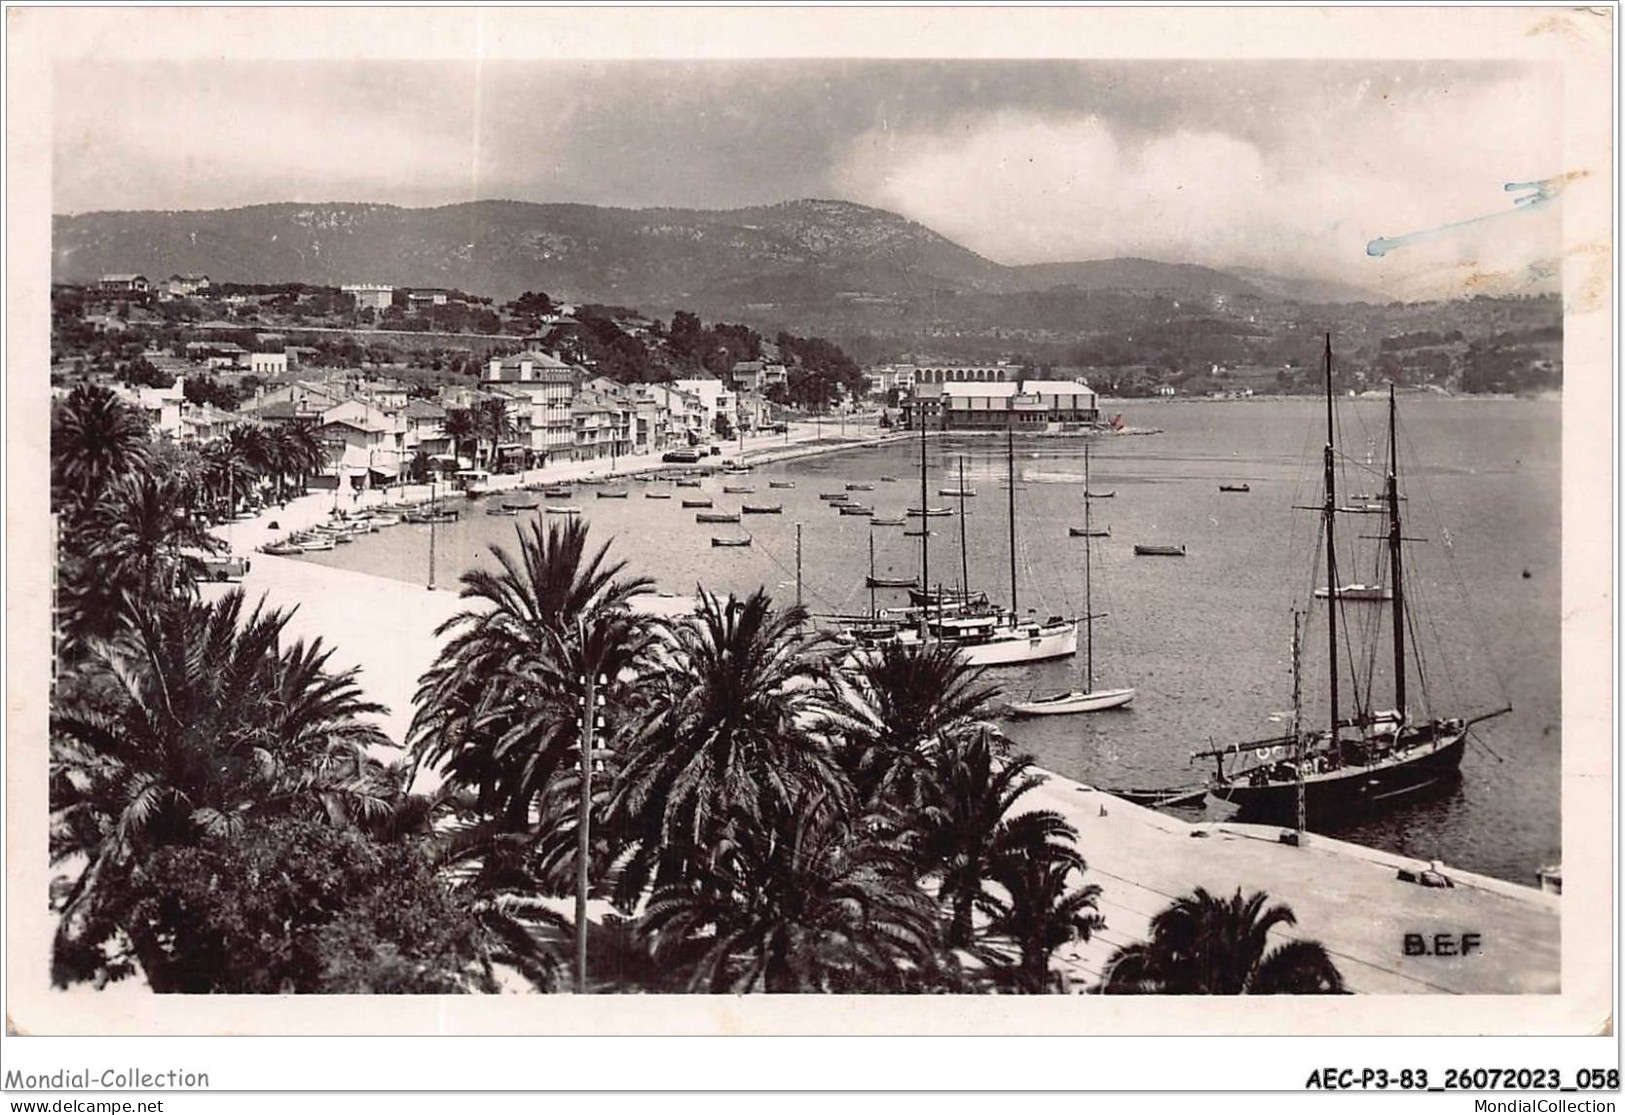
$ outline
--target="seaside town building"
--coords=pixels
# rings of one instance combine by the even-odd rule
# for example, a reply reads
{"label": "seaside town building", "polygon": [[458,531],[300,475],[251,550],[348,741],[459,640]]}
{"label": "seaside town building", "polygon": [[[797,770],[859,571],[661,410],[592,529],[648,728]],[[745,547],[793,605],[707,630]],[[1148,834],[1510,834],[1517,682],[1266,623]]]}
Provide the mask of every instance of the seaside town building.
{"label": "seaside town building", "polygon": [[1009,381],[918,383],[913,394],[903,401],[903,418],[906,428],[917,429],[916,422],[923,420],[927,428],[946,430],[981,429],[1002,429],[1013,423],[1019,428],[1053,429],[1095,423],[1099,421],[1098,396],[1086,383],[1061,380],[1013,379]]}
{"label": "seaside town building", "polygon": [[384,284],[358,283],[360,284],[346,284],[340,287],[341,292],[353,296],[358,310],[367,309],[382,311],[393,305],[394,290],[392,286]]}

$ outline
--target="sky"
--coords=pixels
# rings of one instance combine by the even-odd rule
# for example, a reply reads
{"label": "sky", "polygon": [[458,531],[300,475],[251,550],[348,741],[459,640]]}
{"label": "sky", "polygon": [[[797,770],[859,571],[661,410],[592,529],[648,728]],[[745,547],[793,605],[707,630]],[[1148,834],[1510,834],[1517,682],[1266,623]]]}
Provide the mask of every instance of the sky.
{"label": "sky", "polygon": [[[1550,65],[1502,62],[762,61],[700,62],[206,62],[86,63],[58,68],[54,93],[54,211],[217,208],[278,201],[370,201],[422,207],[488,197],[638,207],[726,208],[806,197],[838,198],[893,210],[1003,264],[1132,256],[1326,276],[1397,294],[1448,276],[1521,274],[1558,253],[1560,204],[1518,205],[1507,184],[1561,179],[1562,79]],[[1378,256],[1369,242],[1443,229]]]}

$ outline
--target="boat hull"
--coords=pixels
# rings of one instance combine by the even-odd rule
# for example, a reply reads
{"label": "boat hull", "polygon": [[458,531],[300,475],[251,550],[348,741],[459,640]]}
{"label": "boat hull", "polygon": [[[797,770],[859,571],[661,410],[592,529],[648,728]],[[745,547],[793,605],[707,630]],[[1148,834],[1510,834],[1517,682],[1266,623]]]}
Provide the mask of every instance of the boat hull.
{"label": "boat hull", "polygon": [[[1327,774],[1314,775],[1304,780],[1305,807],[1310,823],[1374,813],[1400,801],[1452,783],[1460,778],[1459,769],[1466,742],[1466,730],[1457,730],[1430,747],[1419,748],[1405,758],[1388,763],[1349,767]],[[1272,782],[1257,786],[1236,782],[1209,788],[1210,796],[1237,806],[1240,819],[1262,823],[1292,825],[1297,817],[1297,783],[1288,781]]]}
{"label": "boat hull", "polygon": [[1021,717],[1088,713],[1126,706],[1134,699],[1135,691],[1132,687],[1122,689],[1071,693],[1055,700],[1024,702],[1013,702],[1010,707],[1013,714]]}
{"label": "boat hull", "polygon": [[[1006,666],[1072,656],[1076,654],[1078,634],[1076,622],[1054,625],[1023,625],[1014,629],[1002,628],[991,638],[973,642],[954,642],[967,663],[974,666]],[[918,641],[918,635],[910,632],[906,641]]]}

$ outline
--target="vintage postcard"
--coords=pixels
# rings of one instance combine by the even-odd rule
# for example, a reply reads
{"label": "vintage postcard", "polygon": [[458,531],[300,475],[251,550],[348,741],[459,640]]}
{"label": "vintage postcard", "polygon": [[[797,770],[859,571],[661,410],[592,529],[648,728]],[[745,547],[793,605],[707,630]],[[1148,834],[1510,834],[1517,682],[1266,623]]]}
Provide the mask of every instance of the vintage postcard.
{"label": "vintage postcard", "polygon": [[1611,1029],[1613,896],[1611,11],[1605,8],[8,10],[7,1025],[17,1034],[1599,1034]]}

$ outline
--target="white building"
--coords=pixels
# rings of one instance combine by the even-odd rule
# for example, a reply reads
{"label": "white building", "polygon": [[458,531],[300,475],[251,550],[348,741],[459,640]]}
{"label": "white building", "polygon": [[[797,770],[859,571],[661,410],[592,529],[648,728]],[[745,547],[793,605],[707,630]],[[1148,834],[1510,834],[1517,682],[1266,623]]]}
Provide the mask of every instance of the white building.
{"label": "white building", "polygon": [[529,397],[531,412],[529,449],[533,459],[570,459],[576,444],[576,425],[572,409],[572,401],[585,375],[581,370],[549,353],[531,350],[513,356],[492,358],[482,381],[488,386],[500,385],[504,390],[520,392]]}
{"label": "white building", "polygon": [[355,298],[357,309],[372,309],[380,311],[390,308],[393,304],[394,288],[388,284],[348,284],[341,286],[340,291]]}
{"label": "white building", "polygon": [[725,415],[730,425],[736,424],[737,402],[735,393],[719,380],[712,377],[705,378],[681,379],[674,381],[674,385],[680,390],[698,398],[703,416],[703,428],[707,437],[716,431],[716,421],[719,414]]}

